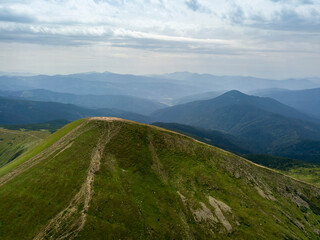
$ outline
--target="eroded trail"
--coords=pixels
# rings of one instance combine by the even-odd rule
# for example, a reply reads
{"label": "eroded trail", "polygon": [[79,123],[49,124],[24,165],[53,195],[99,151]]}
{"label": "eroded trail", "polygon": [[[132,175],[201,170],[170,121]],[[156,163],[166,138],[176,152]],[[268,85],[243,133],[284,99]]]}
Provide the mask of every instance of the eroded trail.
{"label": "eroded trail", "polygon": [[84,129],[86,128],[82,128],[90,121],[87,120],[82,123],[78,126],[72,130],[49,147],[44,150],[16,167],[11,171],[1,177],[0,178],[0,187],[14,178],[32,167],[44,160],[44,159],[51,158],[51,159],[55,157],[61,153],[69,147],[73,143],[74,139],[75,139],[84,132],[89,130],[90,128]]}
{"label": "eroded trail", "polygon": [[90,165],[87,171],[87,176],[85,181],[82,185],[79,191],[73,198],[67,207],[55,216],[47,225],[33,240],[48,239],[53,239],[57,240],[68,239],[74,239],[84,227],[86,220],[87,213],[89,208],[89,204],[91,200],[93,194],[95,173],[99,170],[100,166],[101,159],[106,145],[120,130],[121,126],[115,127],[113,121],[105,121],[105,128],[104,132],[101,136],[95,149],[93,150]]}

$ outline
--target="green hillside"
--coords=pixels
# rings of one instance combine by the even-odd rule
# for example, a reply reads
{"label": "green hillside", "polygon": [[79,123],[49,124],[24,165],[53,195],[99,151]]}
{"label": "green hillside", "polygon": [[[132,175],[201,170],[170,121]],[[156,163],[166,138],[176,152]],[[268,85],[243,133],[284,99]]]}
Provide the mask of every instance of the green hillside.
{"label": "green hillside", "polygon": [[197,141],[188,137],[156,127],[114,118],[90,118],[76,121],[67,125],[42,142],[32,150],[0,169],[0,239],[187,239],[320,239],[320,188],[298,181],[266,168],[261,167],[235,155]]}
{"label": "green hillside", "polygon": [[151,124],[153,125],[168,129],[177,132],[181,133],[213,146],[218,147],[244,157],[245,158],[253,162],[263,166],[278,170],[288,175],[307,182],[320,186],[320,164],[313,164],[303,161],[289,158],[281,157],[274,156],[265,154],[253,154],[249,151],[244,148],[245,147],[249,148],[245,141],[238,139],[234,136],[218,131],[211,131],[193,127],[186,125],[174,123],[158,123],[160,122]]}
{"label": "green hillside", "polygon": [[49,131],[32,131],[26,132],[20,131],[16,131],[0,128],[0,167],[13,160],[29,149],[36,144],[40,142],[49,135]]}

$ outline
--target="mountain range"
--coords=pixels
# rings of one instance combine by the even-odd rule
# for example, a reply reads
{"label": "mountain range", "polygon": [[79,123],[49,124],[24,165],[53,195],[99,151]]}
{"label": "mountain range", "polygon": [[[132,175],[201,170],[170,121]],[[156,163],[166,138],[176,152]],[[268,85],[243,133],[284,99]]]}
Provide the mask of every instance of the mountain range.
{"label": "mountain range", "polygon": [[88,108],[100,109],[102,108],[117,109],[122,111],[133,112],[139,114],[147,115],[154,111],[158,110],[167,106],[167,105],[146,99],[135,97],[123,95],[79,95],[67,93],[60,93],[46,90],[42,89],[31,89],[33,90],[15,91],[0,91],[0,96],[8,97],[17,99],[38,101],[51,102],[56,102],[68,104],[72,104]]}
{"label": "mountain range", "polygon": [[295,158],[312,161],[319,161],[320,157],[319,153],[320,127],[318,119],[287,106],[270,98],[262,98],[254,96],[250,96],[237,91],[230,91],[216,98],[208,100],[192,102],[163,109],[155,112],[152,117],[160,122],[172,122],[184,124],[209,130],[218,130],[232,135],[243,140],[248,145],[251,152],[258,153],[264,153]]}
{"label": "mountain range", "polygon": [[26,100],[22,100],[7,98],[0,97],[0,124],[17,124],[40,123],[60,119],[70,120],[74,120],[87,117],[98,116],[107,116],[122,117],[127,119],[134,120],[141,122],[148,122],[150,121],[148,117],[143,115],[138,114],[119,110],[115,109],[90,109],[70,104],[65,104],[53,102],[43,102]]}
{"label": "mountain range", "polygon": [[320,110],[319,106],[320,102],[320,88],[312,88],[314,89],[295,90],[295,91],[291,90],[281,89],[269,89],[258,91],[254,91],[253,94],[258,96],[269,97],[275,99],[280,102],[297,109],[301,111],[315,116],[320,117]]}
{"label": "mountain range", "polygon": [[218,76],[207,74],[185,73],[177,73],[154,76],[141,76],[125,74],[119,74],[107,72],[101,73],[84,73],[64,75],[58,75],[50,76],[46,75],[24,76],[0,76],[0,89],[4,91],[16,91],[36,89],[43,89],[63,93],[70,93],[79,95],[125,95],[154,100],[159,102],[171,104],[176,99],[197,94],[213,91],[223,92],[235,89],[246,92],[260,89],[273,88],[281,88],[295,90],[320,87],[320,79],[315,78],[305,79],[297,79],[277,80],[238,76]]}

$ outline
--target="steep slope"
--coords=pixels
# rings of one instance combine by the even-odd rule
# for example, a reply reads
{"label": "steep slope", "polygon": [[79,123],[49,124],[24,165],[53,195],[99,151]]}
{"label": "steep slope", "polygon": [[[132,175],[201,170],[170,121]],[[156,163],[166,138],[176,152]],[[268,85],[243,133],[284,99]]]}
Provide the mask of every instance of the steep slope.
{"label": "steep slope", "polygon": [[247,141],[247,145],[251,146],[250,151],[258,153],[265,153],[311,161],[320,161],[320,153],[319,149],[320,143],[320,127],[318,120],[269,98],[262,98],[243,94],[237,91],[231,91],[213,99],[204,101],[198,101],[172,107],[157,111],[152,115],[157,121],[166,122],[173,122],[180,123],[211,130],[218,130],[223,131],[241,138]]}
{"label": "steep slope", "polygon": [[188,137],[162,129],[115,118],[90,118],[71,123],[57,132],[27,155],[23,155],[0,170],[0,238],[9,239],[213,239],[318,239],[320,231],[320,189],[285,176],[274,171],[255,165],[240,157],[196,141]]}
{"label": "steep slope", "polygon": [[256,93],[256,95],[265,97],[269,97],[277,100],[278,101],[300,110],[301,111],[320,117],[320,110],[319,106],[320,100],[320,88],[313,88],[315,89],[295,90],[297,91],[283,90],[285,89],[279,90],[270,90],[260,91]]}
{"label": "steep slope", "polygon": [[[174,123],[161,123],[157,122],[151,124],[157,126],[167,129],[186,135],[208,144],[231,152],[241,156],[253,162],[263,166],[278,170],[288,175],[307,182],[320,186],[320,164],[314,164],[299,160],[285,157],[279,157],[266,154],[254,154],[249,152],[250,147],[246,141],[238,138],[232,135],[224,133],[220,131],[215,131],[202,129],[193,127],[186,125]],[[310,149],[304,149],[305,150],[302,152],[306,152]],[[316,159],[316,156],[313,156],[313,159]],[[306,153],[305,155],[299,157],[305,157]],[[297,154],[297,150],[295,150]]]}
{"label": "steep slope", "polygon": [[144,122],[149,122],[149,118],[143,115],[123,111],[115,109],[89,109],[70,104],[66,104],[51,102],[43,102],[23,100],[12,99],[0,97],[0,124],[21,124],[38,123],[50,121],[58,119],[74,120],[86,117],[97,116],[106,116],[123,117],[128,119],[133,120]]}
{"label": "steep slope", "polygon": [[166,105],[153,101],[141,98],[134,97],[122,95],[78,95],[66,93],[62,93],[54,92],[42,89],[32,89],[34,90],[16,91],[0,91],[0,96],[17,98],[27,100],[39,101],[52,102],[57,102],[61,103],[78,105],[83,107],[96,109],[101,108],[118,109],[124,111],[147,115],[154,111],[158,110],[162,108],[166,107]]}

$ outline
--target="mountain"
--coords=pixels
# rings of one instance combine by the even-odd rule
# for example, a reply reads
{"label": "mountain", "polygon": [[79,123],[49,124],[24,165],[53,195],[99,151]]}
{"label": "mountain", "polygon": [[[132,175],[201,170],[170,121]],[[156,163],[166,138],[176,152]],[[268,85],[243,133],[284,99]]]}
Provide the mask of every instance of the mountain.
{"label": "mountain", "polygon": [[[244,106],[249,108],[253,108],[272,113],[284,116],[285,117],[297,119],[305,121],[316,122],[320,123],[320,119],[319,119],[307,114],[305,114],[291,107],[285,105],[273,99],[247,95],[238,91],[233,90],[215,98],[208,100],[196,101],[184,104],[174,106],[159,110],[153,113],[154,116],[167,122],[169,121],[173,122],[177,120],[179,122],[180,120],[185,121],[185,119],[190,119],[190,121],[197,121],[204,114],[214,114],[215,111],[233,106],[240,108]],[[215,129],[209,126],[206,126],[206,128]],[[230,119],[231,121],[234,119]]]}
{"label": "mountain", "polygon": [[250,146],[249,150],[255,153],[264,153],[311,161],[320,161],[320,153],[319,149],[320,139],[320,127],[318,120],[280,103],[272,99],[246,95],[237,91],[230,91],[214,99],[203,101],[198,101],[163,109],[156,112],[152,115],[155,120],[162,122],[174,122],[212,130],[220,130],[245,140],[246,144]]}
{"label": "mountain", "polygon": [[314,115],[318,117],[320,117],[320,110],[319,106],[320,100],[320,88],[315,88],[313,89],[309,89],[292,91],[283,89],[281,90],[274,90],[274,89],[255,92],[254,94],[259,96],[268,97],[272,98],[287,105],[295,108],[303,112]]}
{"label": "mountain", "polygon": [[240,157],[182,135],[156,127],[114,118],[91,118],[73,122],[55,133],[27,154],[22,155],[4,167],[0,169],[0,238],[8,240],[17,239],[201,239],[318,239],[320,231],[320,188],[301,182],[269,169],[254,164]]}
{"label": "mountain", "polygon": [[124,111],[147,115],[154,111],[158,110],[162,108],[166,107],[166,105],[153,101],[145,99],[134,97],[122,95],[78,95],[66,93],[62,93],[54,92],[42,89],[32,89],[34,90],[14,91],[0,91],[0,96],[10,97],[28,100],[38,101],[53,102],[58,102],[68,104],[72,104],[77,105],[88,108],[101,108],[118,109]]}
{"label": "mountain", "polygon": [[20,124],[39,123],[46,122],[59,119],[74,120],[86,117],[95,116],[106,116],[125,117],[129,119],[144,122],[148,122],[150,121],[148,117],[139,114],[127,112],[122,111],[114,109],[89,109],[70,104],[66,104],[50,102],[39,102],[35,101],[23,100],[12,99],[0,97],[0,124]]}

